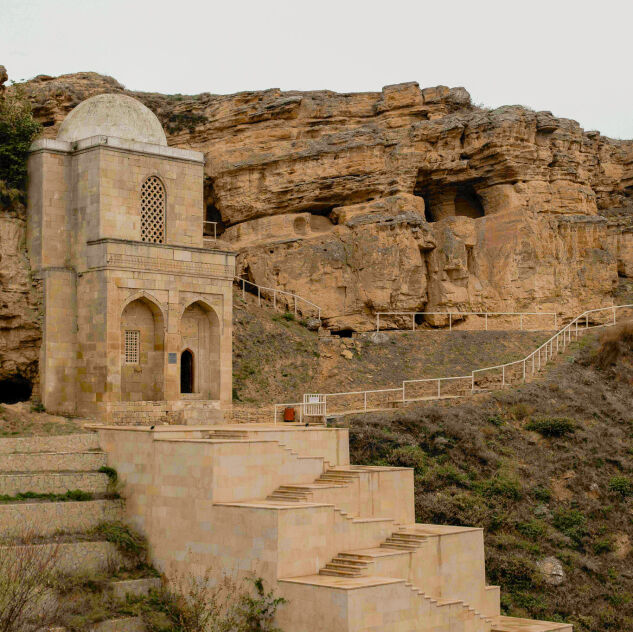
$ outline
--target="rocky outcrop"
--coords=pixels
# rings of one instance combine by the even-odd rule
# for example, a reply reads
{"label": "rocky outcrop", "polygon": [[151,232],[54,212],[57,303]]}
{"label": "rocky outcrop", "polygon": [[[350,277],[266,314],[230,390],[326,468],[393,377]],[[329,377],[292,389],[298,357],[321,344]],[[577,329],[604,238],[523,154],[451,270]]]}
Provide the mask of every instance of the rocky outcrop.
{"label": "rocky outcrop", "polygon": [[[565,315],[610,302],[618,277],[633,274],[633,231],[628,224],[633,196],[633,142],[614,140],[581,129],[578,123],[515,105],[489,110],[473,106],[465,88],[436,87],[420,89],[416,82],[386,87],[379,92],[347,94],[270,90],[219,96],[206,93],[190,96],[130,92],[112,78],[88,72],[58,77],[39,76],[24,85],[46,136],[55,136],[61,120],[83,99],[103,92],[125,92],[143,101],[161,119],[170,144],[205,152],[207,219],[218,221],[224,238],[239,250],[239,270],[257,283],[303,294],[321,305],[326,326],[335,329],[372,329],[375,311],[470,309],[485,310],[554,310]],[[428,318],[437,325],[442,318]]]}

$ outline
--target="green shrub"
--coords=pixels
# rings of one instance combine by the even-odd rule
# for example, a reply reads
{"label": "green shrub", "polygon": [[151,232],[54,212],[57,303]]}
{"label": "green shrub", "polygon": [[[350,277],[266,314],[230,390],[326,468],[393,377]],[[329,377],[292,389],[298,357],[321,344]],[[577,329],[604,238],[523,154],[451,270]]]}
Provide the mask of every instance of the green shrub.
{"label": "green shrub", "polygon": [[145,539],[142,536],[127,525],[118,521],[102,522],[94,528],[94,534],[99,536],[116,545],[118,549],[124,553],[135,556],[140,556],[145,553],[147,547]]}
{"label": "green shrub", "polygon": [[613,476],[609,481],[609,490],[614,493],[618,494],[621,498],[626,498],[633,495],[633,481],[627,477],[623,476]]}
{"label": "green shrub", "polygon": [[101,466],[98,471],[107,475],[110,480],[111,483],[116,483],[118,479],[118,476],[117,472],[114,468],[107,466]]}
{"label": "green shrub", "polygon": [[539,520],[532,520],[528,522],[521,522],[516,525],[518,531],[525,536],[535,541],[540,539],[547,533],[547,525],[543,522]]}
{"label": "green shrub", "polygon": [[545,437],[560,437],[572,434],[575,430],[575,424],[573,420],[565,417],[556,417],[552,418],[546,418],[534,419],[527,423],[525,427],[528,430],[537,432]]}
{"label": "green shrub", "polygon": [[541,502],[550,502],[552,494],[550,490],[546,487],[540,486],[536,486],[538,487],[533,488],[532,493],[533,497],[537,500]]}
{"label": "green shrub", "polygon": [[496,414],[495,415],[489,416],[487,419],[488,422],[497,427],[501,427],[505,422],[503,418],[500,415]]}
{"label": "green shrub", "polygon": [[582,537],[586,534],[586,517],[578,509],[562,509],[555,512],[553,519],[553,523],[556,528],[571,539],[577,544],[581,541]]}
{"label": "green shrub", "polygon": [[41,413],[45,412],[45,408],[41,401],[36,400],[31,403],[31,404],[30,408],[31,412],[37,413]]}
{"label": "green shrub", "polygon": [[10,91],[5,91],[5,95],[0,97],[0,202],[10,205],[15,202],[24,203],[27,174],[27,161],[28,151],[31,143],[40,130],[40,125],[33,119],[30,104],[23,91],[17,87],[13,87]]}
{"label": "green shrub", "polygon": [[609,553],[614,551],[614,545],[612,541],[608,539],[602,539],[594,542],[593,549],[595,554],[599,555]]}
{"label": "green shrub", "polygon": [[416,474],[422,474],[426,469],[426,456],[422,449],[418,446],[411,446],[413,445],[399,447],[391,451],[387,458],[390,465],[398,467],[409,467],[414,468]]}
{"label": "green shrub", "polygon": [[480,493],[484,496],[489,498],[496,497],[501,497],[513,500],[520,500],[523,496],[523,491],[521,483],[518,478],[512,477],[505,473],[499,473],[492,478],[479,484],[478,486]]}

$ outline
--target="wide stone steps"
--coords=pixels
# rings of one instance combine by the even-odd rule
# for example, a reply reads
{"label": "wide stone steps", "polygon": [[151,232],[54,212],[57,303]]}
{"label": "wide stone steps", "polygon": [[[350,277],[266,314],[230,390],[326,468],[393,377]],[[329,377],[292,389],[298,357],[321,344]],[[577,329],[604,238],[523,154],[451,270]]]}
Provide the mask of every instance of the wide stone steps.
{"label": "wide stone steps", "polygon": [[79,490],[93,494],[106,494],[109,482],[107,474],[96,472],[36,472],[34,473],[6,473],[0,474],[0,496],[14,496],[20,493],[32,492],[40,494],[63,494],[71,490]]}
{"label": "wide stone steps", "polygon": [[[107,456],[99,449],[98,436],[94,432],[84,434],[0,439],[0,496],[14,496],[31,492],[37,494],[64,494],[69,491],[77,490],[95,495],[106,494],[110,480],[107,474],[98,470],[107,465]],[[47,521],[44,507],[34,507],[29,510],[41,520]],[[51,516],[63,510],[51,507]]]}
{"label": "wide stone steps", "polygon": [[365,574],[371,562],[362,559],[358,559],[347,557],[343,554],[333,558],[331,562],[326,564],[324,568],[319,571],[319,574],[324,575],[350,577],[359,577]]}
{"label": "wide stone steps", "polygon": [[123,501],[116,499],[100,499],[91,501],[67,502],[10,502],[0,504],[0,539],[19,538],[25,531],[36,533],[39,537],[48,537],[62,533],[74,533],[90,531],[102,522],[120,521],[123,517]]}
{"label": "wide stone steps", "polygon": [[37,544],[12,544],[0,546],[0,556],[21,555],[20,549],[31,549],[30,556],[41,556],[54,555],[56,572],[72,574],[106,573],[112,568],[131,568],[136,564],[120,552],[114,544],[104,540],[82,540],[80,535],[75,535],[73,541],[57,541],[53,538]]}
{"label": "wide stone steps", "polygon": [[81,433],[79,434],[48,436],[5,438],[0,439],[0,454],[53,452],[83,452],[97,450],[99,449],[98,435],[95,433]]}
{"label": "wide stone steps", "polygon": [[44,452],[32,453],[26,452],[10,454],[0,454],[0,472],[4,473],[13,472],[31,472],[46,471],[51,472],[58,471],[73,471],[78,472],[95,471],[106,465],[106,455],[102,452],[88,451],[86,452]]}
{"label": "wide stone steps", "polygon": [[248,439],[248,432],[244,431],[234,430],[211,430],[203,433],[203,438],[212,439],[242,440]]}
{"label": "wide stone steps", "polygon": [[411,551],[414,551],[424,544],[427,538],[423,535],[419,534],[403,532],[395,532],[382,543],[379,545],[383,548],[396,549]]}

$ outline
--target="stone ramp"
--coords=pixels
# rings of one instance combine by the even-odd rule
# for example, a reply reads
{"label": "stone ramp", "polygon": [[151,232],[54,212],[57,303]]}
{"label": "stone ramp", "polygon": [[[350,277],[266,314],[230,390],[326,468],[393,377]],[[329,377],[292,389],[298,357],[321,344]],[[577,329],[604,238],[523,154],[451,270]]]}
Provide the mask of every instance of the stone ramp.
{"label": "stone ramp", "polygon": [[569,624],[534,620],[525,619],[503,616],[498,616],[493,619],[492,623],[491,632],[573,632],[573,626]]}
{"label": "stone ramp", "polygon": [[[348,613],[355,613],[354,630],[379,630],[383,632],[397,632],[401,630],[420,632],[491,632],[491,620],[481,615],[478,611],[459,600],[435,600],[404,580],[387,577],[333,577],[321,575],[300,577],[281,579],[279,583],[283,594],[291,598],[310,593],[310,589],[320,592],[320,596],[313,595],[332,617],[337,617],[343,623]],[[315,629],[309,619],[302,621],[301,617],[293,620],[292,632],[310,632]],[[332,621],[327,629],[337,629],[336,622]]]}

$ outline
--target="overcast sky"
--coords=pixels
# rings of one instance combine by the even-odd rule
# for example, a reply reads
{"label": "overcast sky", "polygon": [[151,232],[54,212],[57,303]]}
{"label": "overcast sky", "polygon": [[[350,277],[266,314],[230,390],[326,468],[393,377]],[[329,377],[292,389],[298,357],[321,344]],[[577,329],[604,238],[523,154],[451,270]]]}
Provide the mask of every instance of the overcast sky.
{"label": "overcast sky", "polygon": [[208,92],[219,94],[276,87],[283,89],[329,89],[341,92],[374,91],[388,84],[415,80],[423,87],[441,84],[467,87],[474,102],[493,107],[517,103],[578,120],[586,130],[596,129],[616,138],[633,138],[633,43],[631,39],[633,4],[630,0],[523,0],[457,0],[223,0],[0,0],[0,63],[6,66],[12,81],[43,74],[56,75],[89,70],[111,75],[130,89],[185,94]]}

